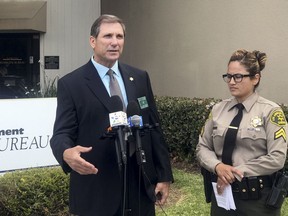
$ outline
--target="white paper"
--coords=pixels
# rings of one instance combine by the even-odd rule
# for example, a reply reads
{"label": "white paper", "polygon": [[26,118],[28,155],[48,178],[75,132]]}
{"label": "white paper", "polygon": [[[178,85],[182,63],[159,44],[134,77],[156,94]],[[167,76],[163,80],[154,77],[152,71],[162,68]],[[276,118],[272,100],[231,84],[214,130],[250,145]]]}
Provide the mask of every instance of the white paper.
{"label": "white paper", "polygon": [[236,208],[232,192],[232,188],[231,185],[229,185],[225,186],[225,187],[222,194],[218,194],[217,189],[217,184],[214,182],[212,182],[212,184],[213,188],[217,203],[218,206],[223,208],[227,210],[233,209],[234,211]]}

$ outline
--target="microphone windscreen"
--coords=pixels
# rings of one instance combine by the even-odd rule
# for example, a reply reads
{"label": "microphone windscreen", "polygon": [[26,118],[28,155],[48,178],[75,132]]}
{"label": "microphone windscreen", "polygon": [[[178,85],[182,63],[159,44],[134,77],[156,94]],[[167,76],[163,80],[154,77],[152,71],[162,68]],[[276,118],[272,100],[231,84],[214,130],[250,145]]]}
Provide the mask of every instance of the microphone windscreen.
{"label": "microphone windscreen", "polygon": [[142,117],[138,115],[135,115],[131,116],[129,120],[130,120],[130,127],[132,125],[133,126],[140,127],[144,126],[143,125]]}
{"label": "microphone windscreen", "polygon": [[111,104],[113,105],[112,108],[113,108],[112,112],[124,111],[123,110],[123,105],[122,101],[118,95],[115,95],[111,96]]}
{"label": "microphone windscreen", "polygon": [[127,116],[129,117],[135,115],[140,115],[140,109],[138,103],[135,101],[129,101],[128,105],[127,106]]}

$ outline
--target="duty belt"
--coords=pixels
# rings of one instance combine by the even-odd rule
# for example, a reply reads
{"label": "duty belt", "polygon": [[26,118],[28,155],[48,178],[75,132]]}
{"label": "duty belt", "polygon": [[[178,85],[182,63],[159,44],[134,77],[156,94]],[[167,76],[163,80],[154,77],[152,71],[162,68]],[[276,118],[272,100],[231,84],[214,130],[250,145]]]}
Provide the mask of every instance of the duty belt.
{"label": "duty belt", "polygon": [[259,199],[261,189],[265,188],[266,187],[272,187],[273,179],[273,177],[271,176],[265,175],[267,176],[258,176],[248,177],[244,177],[241,182],[237,181],[236,180],[233,184],[232,182],[232,189],[233,193],[239,193],[241,199],[247,200],[248,199]]}

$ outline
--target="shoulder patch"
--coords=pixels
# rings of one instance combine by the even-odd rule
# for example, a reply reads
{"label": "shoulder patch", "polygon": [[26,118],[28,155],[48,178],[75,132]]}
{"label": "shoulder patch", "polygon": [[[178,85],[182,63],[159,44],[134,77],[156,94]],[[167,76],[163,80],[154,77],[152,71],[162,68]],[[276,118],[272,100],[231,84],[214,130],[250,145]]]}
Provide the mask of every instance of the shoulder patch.
{"label": "shoulder patch", "polygon": [[201,137],[203,137],[204,131],[205,126],[202,126],[200,134]]}
{"label": "shoulder patch", "polygon": [[286,124],[286,119],[284,114],[282,110],[277,110],[273,111],[273,112],[270,118],[271,123],[272,123],[280,127],[285,126]]}
{"label": "shoulder patch", "polygon": [[208,120],[212,119],[212,111],[209,113]]}

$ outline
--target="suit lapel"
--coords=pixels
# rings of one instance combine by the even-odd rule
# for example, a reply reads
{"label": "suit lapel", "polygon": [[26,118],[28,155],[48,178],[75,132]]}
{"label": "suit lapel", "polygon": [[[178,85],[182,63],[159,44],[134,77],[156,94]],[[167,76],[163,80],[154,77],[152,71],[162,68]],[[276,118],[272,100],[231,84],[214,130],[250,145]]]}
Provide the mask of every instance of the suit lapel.
{"label": "suit lapel", "polygon": [[[88,87],[93,93],[102,103],[108,110],[110,112],[114,111],[113,106],[111,102],[110,97],[98,73],[91,61],[89,61],[84,67],[84,71],[83,71],[86,82]],[[123,64],[119,63],[119,69],[121,73],[125,87],[126,92],[127,96],[127,101],[135,101],[137,100],[136,91],[135,78],[132,72],[127,69]]]}
{"label": "suit lapel", "polygon": [[125,87],[127,97],[128,105],[130,100],[131,101],[138,99],[136,97],[136,90],[135,81],[134,83],[135,78],[129,70],[123,64],[119,63],[119,67],[123,80]]}
{"label": "suit lapel", "polygon": [[97,71],[91,61],[91,60],[85,65],[84,72],[83,70],[85,80],[88,87],[94,94],[102,103],[108,110],[110,112],[111,112],[115,109],[113,109],[113,105],[111,101],[110,97],[100,77]]}

